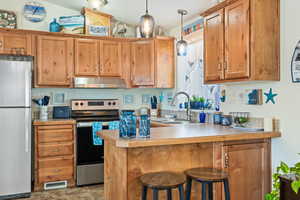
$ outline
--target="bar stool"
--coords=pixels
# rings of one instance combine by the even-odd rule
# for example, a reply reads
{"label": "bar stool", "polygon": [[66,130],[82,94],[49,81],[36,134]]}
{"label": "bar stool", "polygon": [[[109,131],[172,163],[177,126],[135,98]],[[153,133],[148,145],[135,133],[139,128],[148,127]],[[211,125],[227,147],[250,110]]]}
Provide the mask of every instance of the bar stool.
{"label": "bar stool", "polygon": [[168,200],[172,200],[172,189],[177,188],[178,188],[179,192],[180,200],[184,200],[183,184],[185,183],[185,176],[182,174],[180,174],[172,172],[157,172],[155,173],[149,173],[144,175],[140,177],[140,180],[143,186],[142,191],[142,200],[146,200],[147,198],[147,192],[148,188],[152,189],[153,193],[153,200],[158,200],[158,194],[159,190],[165,190],[167,193],[167,198]]}
{"label": "bar stool", "polygon": [[224,171],[212,168],[195,168],[193,169],[189,169],[184,172],[187,177],[186,194],[186,200],[190,200],[191,199],[191,195],[192,183],[193,180],[201,183],[202,185],[202,200],[206,200],[206,199],[207,185],[208,187],[208,194],[209,200],[213,200],[213,183],[222,182],[224,183],[225,200],[230,200],[230,195],[228,179],[228,174]]}

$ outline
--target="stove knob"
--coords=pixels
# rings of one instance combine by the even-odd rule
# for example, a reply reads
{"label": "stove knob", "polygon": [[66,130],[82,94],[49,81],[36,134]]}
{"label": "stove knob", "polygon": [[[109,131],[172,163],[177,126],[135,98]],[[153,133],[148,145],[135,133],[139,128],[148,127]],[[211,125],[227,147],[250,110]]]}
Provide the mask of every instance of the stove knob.
{"label": "stove knob", "polygon": [[80,105],[81,106],[85,105],[81,102]]}
{"label": "stove knob", "polygon": [[108,102],[108,105],[111,106],[111,102]]}
{"label": "stove knob", "polygon": [[80,104],[77,102],[76,101],[75,106],[78,106]]}
{"label": "stove knob", "polygon": [[116,104],[116,102],[113,102],[113,106],[117,105]]}

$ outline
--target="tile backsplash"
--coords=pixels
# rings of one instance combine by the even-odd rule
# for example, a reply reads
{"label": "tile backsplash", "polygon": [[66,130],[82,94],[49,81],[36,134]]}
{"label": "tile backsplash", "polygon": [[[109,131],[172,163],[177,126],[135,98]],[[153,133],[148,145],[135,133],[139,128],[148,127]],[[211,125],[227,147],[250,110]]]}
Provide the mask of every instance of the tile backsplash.
{"label": "tile backsplash", "polygon": [[[57,106],[70,105],[70,100],[75,99],[119,99],[120,101],[121,109],[138,109],[139,107],[150,106],[149,98],[154,95],[158,96],[164,91],[161,89],[147,89],[143,88],[131,89],[70,89],[62,88],[64,89],[54,88],[33,88],[32,91],[32,98],[40,98],[44,96],[50,96],[49,113],[49,117],[52,116],[52,107]],[[33,116],[35,120],[38,115],[39,109],[33,102]]]}

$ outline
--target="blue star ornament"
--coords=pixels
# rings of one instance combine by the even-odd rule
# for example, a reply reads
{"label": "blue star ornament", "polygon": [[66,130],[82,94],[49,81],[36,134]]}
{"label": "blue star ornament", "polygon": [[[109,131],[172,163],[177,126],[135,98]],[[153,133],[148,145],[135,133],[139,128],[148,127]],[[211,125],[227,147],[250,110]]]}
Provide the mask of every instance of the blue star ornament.
{"label": "blue star ornament", "polygon": [[265,95],[267,99],[265,103],[269,103],[271,101],[274,105],[275,103],[274,97],[278,96],[278,94],[273,93],[272,88],[271,87],[268,93],[264,93],[264,95]]}

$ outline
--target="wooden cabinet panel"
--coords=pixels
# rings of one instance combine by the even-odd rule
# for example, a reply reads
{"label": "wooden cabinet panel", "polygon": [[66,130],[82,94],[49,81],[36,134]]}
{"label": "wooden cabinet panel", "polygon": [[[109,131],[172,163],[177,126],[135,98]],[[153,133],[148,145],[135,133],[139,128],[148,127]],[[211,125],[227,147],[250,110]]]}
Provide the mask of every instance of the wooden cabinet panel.
{"label": "wooden cabinet panel", "polygon": [[133,86],[139,87],[140,86],[154,86],[155,84],[155,78],[154,47],[154,43],[153,39],[148,41],[142,41],[134,42],[132,45],[132,73],[131,78],[132,76],[132,82]]}
{"label": "wooden cabinet panel", "polygon": [[68,142],[70,143],[63,143],[43,144],[39,144],[38,147],[38,156],[41,157],[57,156],[68,155],[73,155],[74,153],[74,151],[73,146],[74,146],[73,142]]}
{"label": "wooden cabinet panel", "polygon": [[37,67],[36,65],[37,86],[70,87],[72,83],[72,73],[74,66],[74,49],[73,38],[63,37],[39,36],[37,36]]}
{"label": "wooden cabinet panel", "polygon": [[42,183],[43,182],[50,182],[62,180],[68,180],[73,178],[74,174],[74,159],[71,155],[71,157],[50,158],[44,159],[39,159],[38,162],[39,169],[38,172],[38,181]]}
{"label": "wooden cabinet panel", "polygon": [[3,54],[11,54],[28,55],[32,55],[31,39],[31,35],[30,34],[26,34],[8,33],[4,33],[0,32],[0,53]]}
{"label": "wooden cabinet panel", "polygon": [[204,58],[205,66],[205,78],[205,82],[213,81],[217,81],[223,79],[224,79],[224,68],[223,70],[224,57],[224,13],[222,8],[221,10],[214,13],[206,17],[205,16],[204,29],[204,41],[205,49],[204,53],[205,59]]}
{"label": "wooden cabinet panel", "polygon": [[125,81],[126,82],[126,86],[127,88],[131,88],[131,43],[129,42],[123,42],[122,45],[122,52],[121,56],[122,64],[122,77]]}
{"label": "wooden cabinet panel", "polygon": [[57,128],[59,129],[49,130],[39,130],[38,135],[38,141],[39,143],[56,142],[60,142],[71,141],[74,139],[73,136],[73,130],[71,129],[61,129]]}
{"label": "wooden cabinet panel", "polygon": [[116,77],[120,77],[122,76],[121,63],[121,44],[120,42],[110,41],[101,41],[100,48],[100,72],[100,76],[107,76]]}
{"label": "wooden cabinet panel", "polygon": [[231,196],[231,200],[241,200],[239,199],[248,200],[264,200],[264,196],[269,190],[270,182],[271,178],[270,159],[270,151],[268,143],[257,143],[253,144],[247,144],[237,145],[225,146],[225,168],[229,174],[229,180]]}
{"label": "wooden cabinet panel", "polygon": [[99,48],[98,44],[99,44],[98,40],[88,39],[75,39],[75,76],[98,76],[99,74]]}
{"label": "wooden cabinet panel", "polygon": [[250,33],[249,28],[250,24],[249,15],[249,0],[240,0],[230,5],[225,8],[225,67],[224,65],[225,71],[225,75],[226,79],[231,79],[248,78],[250,75],[250,52],[249,54],[250,49],[249,45],[250,45],[249,35]]}
{"label": "wooden cabinet panel", "polygon": [[175,84],[175,67],[174,46],[174,40],[172,39],[166,38],[168,39],[155,39],[155,46],[156,76],[156,87],[159,88],[174,88]]}

